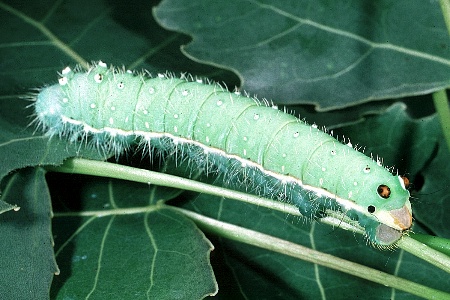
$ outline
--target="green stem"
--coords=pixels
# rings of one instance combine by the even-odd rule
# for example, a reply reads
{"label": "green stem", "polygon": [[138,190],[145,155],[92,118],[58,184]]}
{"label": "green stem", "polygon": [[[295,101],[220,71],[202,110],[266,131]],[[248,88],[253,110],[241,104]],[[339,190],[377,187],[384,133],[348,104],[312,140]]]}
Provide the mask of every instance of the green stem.
{"label": "green stem", "polygon": [[433,99],[436,111],[439,117],[439,118],[448,149],[450,152],[450,109],[448,103],[447,95],[445,90],[441,90],[434,93],[433,94]]}
{"label": "green stem", "polygon": [[[68,159],[62,166],[57,167],[47,166],[46,169],[50,171],[69,173],[82,174],[127,180],[149,184],[154,184],[169,187],[198,192],[240,201],[247,203],[272,209],[291,215],[301,216],[296,207],[289,204],[276,201],[211,185],[184,178],[162,173],[125,166],[106,162],[89,160],[77,158]],[[398,247],[450,273],[450,261],[447,256],[442,257],[437,250],[420,247],[420,243],[406,236],[398,242]],[[327,216],[318,220],[322,223],[361,234],[364,234],[363,229],[356,225],[354,221],[348,220],[336,211],[327,211]],[[156,208],[144,207],[128,209],[121,209],[119,214],[133,214],[145,212]],[[90,212],[90,215],[97,215],[101,216],[119,213],[115,210],[110,211],[94,212]]]}
{"label": "green stem", "polygon": [[410,237],[403,237],[398,243],[398,247],[421,259],[426,261],[431,264],[449,273],[450,273],[450,257],[446,255],[446,254],[432,248],[428,245],[418,241]]}
{"label": "green stem", "polygon": [[366,266],[362,265],[324,253],[278,238],[231,224],[212,219],[196,213],[183,209],[175,207],[170,208],[184,214],[193,220],[201,228],[229,239],[248,244],[279,253],[333,269],[400,290],[405,291],[416,296],[425,297],[432,299],[449,299],[450,294],[421,285],[390,274],[379,271]]}
{"label": "green stem", "polygon": [[[46,170],[51,171],[73,174],[81,174],[119,179],[174,188],[202,193],[235,200],[254,205],[264,207],[292,215],[303,217],[296,206],[287,203],[276,201],[258,196],[224,188],[168,174],[125,166],[113,163],[77,158],[72,158],[67,160],[60,166],[47,166]],[[364,230],[352,220],[348,219],[343,215],[335,212],[330,212],[329,215],[318,220],[323,223],[360,234],[364,234]]]}
{"label": "green stem", "polygon": [[450,36],[450,0],[440,0],[439,2],[447,28]]}
{"label": "green stem", "polygon": [[[436,236],[426,235],[428,234],[411,233],[410,236],[415,240],[430,247],[431,248],[436,250],[450,257],[450,239],[448,239]],[[439,258],[436,259],[440,260]]]}
{"label": "green stem", "polygon": [[267,208],[276,210],[293,215],[302,216],[296,207],[288,204],[237,191],[231,190],[192,180],[168,174],[106,162],[76,158],[72,158],[65,161],[62,165],[57,167],[51,166],[46,167],[47,171],[52,171],[66,173],[82,174],[94,176],[98,176],[112,178],[162,186],[203,193],[236,200],[255,205],[262,206]]}
{"label": "green stem", "polygon": [[[436,91],[433,95],[434,104],[441,123],[441,126],[443,130],[448,149],[450,152],[450,111],[445,89],[437,92]],[[450,35],[450,0],[439,0],[440,5],[444,19],[449,35]]]}

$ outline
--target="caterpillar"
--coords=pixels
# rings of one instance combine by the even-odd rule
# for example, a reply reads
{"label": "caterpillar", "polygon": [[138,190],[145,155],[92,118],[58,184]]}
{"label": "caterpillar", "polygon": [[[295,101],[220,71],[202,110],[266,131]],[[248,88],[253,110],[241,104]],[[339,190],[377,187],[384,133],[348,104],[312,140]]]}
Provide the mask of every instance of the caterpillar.
{"label": "caterpillar", "polygon": [[153,77],[147,72],[141,74],[111,67],[100,61],[91,65],[86,73],[79,66],[73,70],[68,66],[61,72],[58,83],[41,89],[34,100],[35,120],[48,136],[66,137],[72,142],[83,140],[88,141],[98,148],[115,151],[119,154],[132,145],[142,145],[146,147],[173,147],[185,149],[184,154],[194,151],[201,156],[201,161],[207,161],[226,169],[232,166],[234,174],[245,174],[250,177],[260,174],[265,180],[262,188],[259,193],[271,196],[282,193],[282,198],[295,204],[304,216],[319,217],[327,208],[338,209],[359,223],[365,230],[368,240],[374,245],[382,248],[394,245],[412,226],[412,211],[405,179],[400,176],[391,174],[379,161],[375,161],[314,126],[310,126],[292,115],[238,92],[229,92],[218,84],[184,76],[178,78],[169,74],[159,74]]}

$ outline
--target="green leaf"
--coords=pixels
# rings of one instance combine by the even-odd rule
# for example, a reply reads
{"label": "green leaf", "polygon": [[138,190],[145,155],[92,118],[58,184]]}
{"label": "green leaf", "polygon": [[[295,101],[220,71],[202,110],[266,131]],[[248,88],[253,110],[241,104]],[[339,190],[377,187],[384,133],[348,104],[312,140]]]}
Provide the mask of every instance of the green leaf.
{"label": "green leaf", "polygon": [[[172,299],[178,297],[201,298],[216,291],[215,279],[219,286],[218,299],[311,299],[322,298],[345,299],[361,297],[412,299],[412,295],[305,261],[224,238],[219,232],[207,232],[216,249],[211,254],[212,274],[208,259],[211,245],[187,217],[173,210],[180,207],[276,237],[379,270],[449,293],[448,273],[400,249],[390,252],[370,248],[359,235],[325,225],[238,201],[163,188],[86,176],[50,174],[48,178],[55,215],[53,226],[56,259],[61,271],[48,291],[52,274],[57,271],[49,245],[52,237],[48,227],[37,227],[36,218],[50,225],[49,195],[38,195],[48,190],[41,169],[16,171],[27,166],[60,165],[67,157],[104,158],[97,151],[54,137],[50,142],[32,122],[32,102],[26,100],[34,88],[55,83],[63,67],[98,60],[132,69],[146,68],[151,72],[187,72],[225,82],[229,88],[242,84],[250,93],[299,108],[302,103],[312,103],[323,108],[345,107],[375,99],[382,100],[322,114],[307,106],[301,107],[310,123],[325,124],[341,137],[351,138],[352,144],[366,146],[366,154],[381,155],[387,165],[394,165],[413,180],[414,231],[450,238],[447,224],[450,171],[446,169],[449,160],[433,110],[430,92],[449,85],[449,41],[437,2],[409,1],[302,2],[263,4],[256,2],[194,1],[177,5],[165,0],[156,11],[157,20],[190,36],[163,30],[152,17],[153,2],[145,1],[53,1],[21,1],[0,1],[0,176],[3,180],[0,207],[3,242],[2,293],[2,299],[30,299],[30,291],[40,291],[35,298],[87,298],[138,299],[145,298]],[[173,165],[155,160],[153,167],[140,153],[128,153],[121,161],[176,174],[193,174],[197,180],[214,181],[179,162]],[[45,214],[28,213],[30,208],[46,204]],[[34,197],[21,197],[31,185],[36,187]],[[41,235],[38,245],[29,235],[30,230]],[[336,128],[349,123],[355,125],[338,132]],[[395,99],[401,98],[404,104],[391,106]],[[225,67],[219,70],[196,62]],[[191,60],[180,54],[180,44],[183,52],[190,54]],[[20,268],[26,262],[26,273]],[[236,75],[223,69],[236,71]]]}
{"label": "green leaf", "polygon": [[0,215],[0,231],[2,232],[0,244],[1,251],[0,262],[0,276],[1,294],[3,299],[48,299],[50,285],[54,274],[60,274],[53,255],[53,240],[51,232],[51,205],[49,192],[46,186],[43,168],[25,169],[10,176],[4,182],[2,199],[18,206],[14,211]]}
{"label": "green leaf", "polygon": [[431,163],[423,170],[423,175],[426,179],[423,187],[418,196],[420,201],[417,201],[417,208],[419,209],[416,215],[423,222],[437,235],[440,236],[450,238],[449,227],[447,221],[447,217],[450,213],[450,200],[449,191],[450,169],[449,163],[450,159],[450,153],[444,140],[440,139],[438,148]]}
{"label": "green leaf", "polygon": [[248,91],[282,103],[311,103],[323,109],[340,108],[377,99],[396,97],[400,95],[420,95],[425,90],[437,90],[447,87],[450,82],[450,42],[438,2],[429,2],[417,0],[351,1],[267,1],[233,1],[219,2],[179,0],[165,0],[155,10],[156,19],[166,28],[188,34],[193,40],[181,49],[184,53],[198,61],[234,70],[243,78],[244,88]]}
{"label": "green leaf", "polygon": [[[190,220],[180,214],[157,205],[160,195],[154,188],[143,185],[100,179],[94,182],[87,178],[77,178],[69,181],[72,191],[68,192],[67,187],[53,189],[59,198],[69,203],[71,199],[81,205],[80,210],[56,211],[54,219],[56,258],[63,272],[55,279],[52,297],[56,299],[76,299],[88,296],[97,299],[104,299],[118,294],[117,299],[199,299],[216,292],[217,287],[209,259],[209,252],[213,249],[212,245]],[[61,184],[61,177],[52,173],[52,181],[54,185]],[[128,208],[138,209],[143,208],[137,213],[127,213]],[[72,196],[79,193],[79,198]]]}

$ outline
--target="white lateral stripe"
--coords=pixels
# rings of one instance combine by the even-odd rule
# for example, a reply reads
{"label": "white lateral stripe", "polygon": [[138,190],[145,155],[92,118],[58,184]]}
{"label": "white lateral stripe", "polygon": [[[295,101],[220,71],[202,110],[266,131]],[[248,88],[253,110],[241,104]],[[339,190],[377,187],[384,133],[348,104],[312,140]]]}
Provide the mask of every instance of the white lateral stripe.
{"label": "white lateral stripe", "polygon": [[[84,122],[74,120],[65,116],[62,116],[62,121],[65,122],[83,127],[85,131],[93,133],[101,133],[105,132],[113,135],[130,136],[135,135],[140,137],[149,142],[153,138],[160,139],[165,137],[170,139],[177,144],[185,144],[194,145],[203,149],[204,153],[212,153],[230,159],[234,159],[240,162],[242,166],[249,166],[259,169],[264,174],[277,179],[285,184],[289,182],[295,184],[304,189],[312,192],[319,196],[321,196],[333,199],[341,205],[346,210],[354,210],[372,218],[377,214],[369,214],[366,208],[357,205],[354,201],[340,197],[324,189],[305,184],[299,179],[293,176],[285,175],[272,171],[266,169],[261,165],[252,161],[245,159],[233,154],[230,154],[220,149],[214,147],[210,147],[200,142],[182,137],[176,136],[170,133],[163,133],[140,131],[127,131],[115,128],[107,127],[100,129],[93,128]],[[377,219],[385,220],[387,216],[381,215]],[[391,225],[392,222],[386,223]]]}

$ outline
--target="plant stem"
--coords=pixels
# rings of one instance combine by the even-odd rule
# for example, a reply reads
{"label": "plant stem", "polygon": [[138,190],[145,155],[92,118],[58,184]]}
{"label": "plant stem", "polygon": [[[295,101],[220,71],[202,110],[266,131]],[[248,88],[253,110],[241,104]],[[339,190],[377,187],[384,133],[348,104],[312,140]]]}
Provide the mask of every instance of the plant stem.
{"label": "plant stem", "polygon": [[439,2],[443,15],[449,35],[450,35],[450,0],[440,0]]}
{"label": "plant stem", "polygon": [[[265,198],[219,187],[172,175],[100,161],[89,160],[77,158],[73,158],[67,160],[62,166],[56,167],[50,166],[46,167],[47,170],[52,171],[68,173],[85,174],[95,176],[101,176],[163,186],[193,191],[231,199],[279,211],[288,214],[299,216],[301,215],[296,207],[287,203],[280,202]],[[429,248],[416,251],[420,245],[409,237],[405,236],[398,243],[398,247],[448,272],[450,272],[450,261],[448,258],[439,256],[439,252]],[[318,220],[319,222],[357,233],[364,234],[364,230],[355,223],[355,221],[348,220],[337,211],[327,211],[327,216]],[[139,208],[115,210],[96,212],[90,212],[85,215],[96,215],[101,216],[119,214],[132,214],[141,213],[158,208],[152,207],[137,207]],[[436,261],[435,257],[439,257]]]}
{"label": "plant stem", "polygon": [[293,215],[302,216],[295,206],[280,202],[241,192],[219,187],[189,179],[184,178],[168,174],[106,162],[76,158],[72,158],[65,161],[62,165],[57,167],[51,166],[45,167],[49,171],[68,173],[83,174],[94,176],[99,176],[119,179],[174,188],[208,194],[231,199],[276,210]]}
{"label": "plant stem", "polygon": [[[142,169],[102,161],[90,160],[78,158],[70,158],[64,162],[61,166],[46,166],[46,170],[51,171],[73,174],[81,174],[119,179],[174,188],[202,193],[235,200],[250,204],[268,208],[288,214],[303,217],[300,213],[297,207],[288,203],[277,201],[246,193],[228,189],[173,175]],[[329,215],[320,219],[321,222],[332,226],[337,226],[343,229],[352,231],[356,233],[364,234],[363,229],[353,221],[334,211],[330,211]]]}
{"label": "plant stem", "polygon": [[446,141],[449,152],[450,150],[450,110],[446,93],[446,90],[441,90],[434,93],[433,94],[433,99],[434,103],[441,125],[443,131],[444,137]]}
{"label": "plant stem", "polygon": [[[89,160],[78,158],[72,158],[65,161],[62,165],[57,167],[51,166],[46,167],[47,171],[52,171],[73,174],[81,174],[119,179],[174,188],[202,193],[235,200],[271,209],[282,212],[286,214],[302,217],[297,207],[288,203],[273,200],[250,194],[224,188],[168,174],[152,171],[101,161]],[[318,220],[322,223],[334,226],[360,234],[364,234],[364,230],[354,221],[335,211],[329,211],[328,215]]]}
{"label": "plant stem", "polygon": [[283,254],[316,264],[320,265],[375,282],[422,297],[428,297],[434,299],[449,299],[450,295],[447,293],[424,286],[396,276],[376,270],[366,266],[362,265],[324,253],[281,239],[272,236],[220,221],[183,209],[175,207],[170,208],[182,213],[190,218],[201,228],[229,239],[233,240]]}
{"label": "plant stem", "polygon": [[398,246],[404,250],[417,257],[449,273],[450,273],[450,261],[449,256],[439,251],[432,248],[428,245],[418,241],[410,237],[404,237],[398,242]]}

